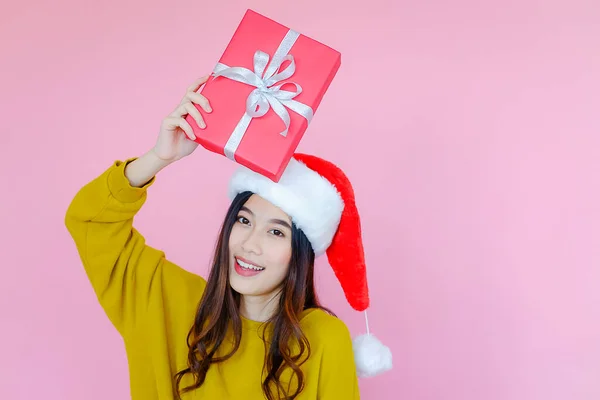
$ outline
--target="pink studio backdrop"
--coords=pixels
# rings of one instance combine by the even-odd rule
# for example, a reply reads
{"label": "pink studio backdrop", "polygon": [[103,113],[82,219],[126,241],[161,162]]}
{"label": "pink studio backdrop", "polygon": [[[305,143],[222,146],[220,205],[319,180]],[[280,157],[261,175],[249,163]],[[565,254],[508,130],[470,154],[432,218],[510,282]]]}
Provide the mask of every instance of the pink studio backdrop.
{"label": "pink studio backdrop", "polygon": [[[371,329],[394,351],[394,371],[360,382],[362,399],[461,400],[590,400],[600,398],[600,6],[597,1],[385,1],[354,2],[330,1],[165,2],[147,1],[5,3],[0,13],[0,119],[3,123],[0,146],[2,277],[0,281],[0,399],[93,400],[129,398],[127,363],[121,340],[98,305],[63,222],[65,210],[76,191],[116,160],[142,154],[153,145],[161,120],[176,106],[189,83],[212,69],[246,8],[252,8],[340,50],[343,64],[298,150],[327,157],[342,166],[354,182],[362,218],[372,300]],[[234,165],[224,157],[199,149],[193,156],[162,172],[135,224],[151,245],[163,249],[170,259],[205,276],[217,229],[227,205],[225,186]],[[325,260],[319,260],[318,274],[321,299],[347,323],[354,336],[364,332],[363,316],[350,308]]]}

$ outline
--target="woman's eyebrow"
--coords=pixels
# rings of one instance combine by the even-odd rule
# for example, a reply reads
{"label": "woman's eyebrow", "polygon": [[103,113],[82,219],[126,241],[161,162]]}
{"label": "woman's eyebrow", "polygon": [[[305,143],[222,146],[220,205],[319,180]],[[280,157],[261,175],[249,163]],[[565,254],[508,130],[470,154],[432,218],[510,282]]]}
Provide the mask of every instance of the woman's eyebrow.
{"label": "woman's eyebrow", "polygon": [[250,209],[245,206],[242,206],[240,209],[240,211],[245,211],[254,216],[254,214]]}
{"label": "woman's eyebrow", "polygon": [[269,222],[281,225],[291,230],[292,228],[288,222],[280,219],[270,219]]}

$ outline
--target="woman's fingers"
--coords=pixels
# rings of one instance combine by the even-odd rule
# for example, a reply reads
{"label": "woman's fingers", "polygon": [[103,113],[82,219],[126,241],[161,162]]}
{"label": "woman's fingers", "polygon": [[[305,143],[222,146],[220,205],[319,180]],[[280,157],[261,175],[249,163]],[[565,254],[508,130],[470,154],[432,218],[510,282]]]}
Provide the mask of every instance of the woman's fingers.
{"label": "woman's fingers", "polygon": [[183,130],[185,132],[186,136],[192,140],[196,140],[196,136],[194,135],[192,127],[189,124],[184,118],[179,118],[177,122],[177,126]]}
{"label": "woman's fingers", "polygon": [[198,110],[192,103],[189,102],[184,104],[184,106],[188,113],[189,114],[193,117],[199,127],[203,129],[207,127],[199,111]]}
{"label": "woman's fingers", "polygon": [[212,112],[212,109],[207,98],[201,94],[193,92],[188,92],[187,96],[192,102],[197,104],[199,105],[208,113]]}
{"label": "woman's fingers", "polygon": [[212,109],[207,98],[204,96],[196,92],[200,87],[208,81],[210,75],[207,75],[196,80],[188,87],[186,93],[181,102],[177,107],[164,121],[168,128],[172,130],[179,128],[185,132],[186,136],[192,140],[196,139],[191,126],[185,119],[186,115],[190,114],[198,126],[202,129],[206,128],[206,124],[199,111],[194,104],[198,104],[205,112],[211,113]]}
{"label": "woman's fingers", "polygon": [[203,84],[207,82],[210,76],[211,75],[207,75],[200,78],[195,81],[187,88],[187,92],[196,92]]}
{"label": "woman's fingers", "polygon": [[170,116],[165,118],[164,122],[166,123],[168,129],[173,130],[179,128],[184,131],[187,137],[192,140],[196,140],[196,136],[194,135],[192,127],[189,124],[183,117]]}
{"label": "woman's fingers", "polygon": [[188,101],[179,105],[169,116],[172,117],[180,117],[185,118],[185,116],[189,114],[193,117],[200,128],[205,129],[206,125],[198,110],[192,103]]}

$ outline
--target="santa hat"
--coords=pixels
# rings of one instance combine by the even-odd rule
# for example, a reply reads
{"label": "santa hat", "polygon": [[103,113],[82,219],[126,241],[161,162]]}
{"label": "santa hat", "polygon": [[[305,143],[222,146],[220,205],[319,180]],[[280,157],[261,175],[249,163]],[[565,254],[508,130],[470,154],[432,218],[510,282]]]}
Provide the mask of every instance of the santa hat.
{"label": "santa hat", "polygon": [[303,231],[311,244],[316,257],[326,253],[329,262],[344,291],[346,299],[355,310],[364,312],[368,332],[353,339],[354,356],[359,376],[365,377],[374,376],[392,368],[392,357],[390,349],[381,343],[370,331],[366,312],[370,302],[369,298],[364,254],[361,235],[361,227],[352,186],[343,171],[330,162],[314,156],[296,153],[290,161],[279,181],[275,182],[266,177],[240,165],[231,178],[229,186],[229,195],[232,199],[241,192],[249,191],[258,195],[280,208],[289,215],[296,226]]}

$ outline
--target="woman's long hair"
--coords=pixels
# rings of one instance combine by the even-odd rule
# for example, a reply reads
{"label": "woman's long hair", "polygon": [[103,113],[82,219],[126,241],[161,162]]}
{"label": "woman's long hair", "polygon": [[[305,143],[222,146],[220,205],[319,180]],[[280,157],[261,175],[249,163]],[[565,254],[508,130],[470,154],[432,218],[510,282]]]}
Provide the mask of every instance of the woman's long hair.
{"label": "woman's long hair", "polygon": [[[187,336],[188,350],[188,367],[175,374],[176,388],[178,397],[185,393],[198,388],[204,383],[208,369],[213,364],[227,361],[239,348],[242,332],[242,323],[239,311],[240,294],[234,291],[229,284],[229,239],[232,228],[237,219],[240,209],[251,196],[252,192],[245,192],[237,195],[230,205],[220,231],[210,272],[205,290],[197,310],[194,322]],[[310,344],[300,328],[298,316],[304,309],[317,308],[333,313],[320,305],[314,287],[314,264],[315,256],[310,243],[302,231],[292,224],[292,254],[288,273],[282,284],[277,312],[266,323],[270,329],[269,338],[263,337],[266,352],[262,386],[265,396],[270,400],[296,398],[304,386],[304,376],[300,368],[310,355]],[[281,374],[286,368],[290,368],[297,387],[293,393],[287,393],[280,379]],[[229,329],[232,329],[234,341],[231,350],[223,355],[217,356],[217,352],[225,340]],[[181,388],[181,381],[186,374],[192,374],[194,382],[189,387]]]}

